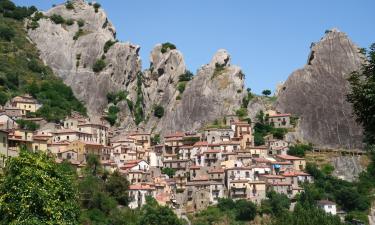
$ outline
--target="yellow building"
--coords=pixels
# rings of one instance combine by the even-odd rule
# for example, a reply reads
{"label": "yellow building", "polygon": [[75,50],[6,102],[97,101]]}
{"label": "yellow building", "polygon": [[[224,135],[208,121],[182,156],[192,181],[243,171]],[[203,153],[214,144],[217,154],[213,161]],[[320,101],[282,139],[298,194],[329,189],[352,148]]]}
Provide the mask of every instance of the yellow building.
{"label": "yellow building", "polygon": [[34,135],[33,137],[32,148],[34,152],[38,151],[47,152],[48,148],[48,143],[51,141],[52,137],[51,135],[47,135],[37,134],[39,135]]}
{"label": "yellow building", "polygon": [[29,95],[24,95],[22,96],[18,96],[14,97],[11,101],[12,106],[17,108],[21,110],[21,114],[22,116],[26,116],[28,112],[35,112],[38,110],[39,106],[37,102],[34,98]]}
{"label": "yellow building", "polygon": [[100,158],[102,151],[103,145],[91,142],[86,142],[78,140],[72,142],[68,145],[67,150],[69,150],[73,151],[77,153],[77,160],[80,162],[86,162],[86,157],[90,154],[92,154],[97,156]]}

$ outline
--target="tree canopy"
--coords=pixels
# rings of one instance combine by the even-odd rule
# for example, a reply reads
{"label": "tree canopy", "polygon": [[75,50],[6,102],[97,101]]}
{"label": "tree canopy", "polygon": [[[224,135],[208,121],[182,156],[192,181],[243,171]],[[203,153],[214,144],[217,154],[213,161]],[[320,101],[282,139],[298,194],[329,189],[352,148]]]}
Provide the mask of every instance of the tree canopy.
{"label": "tree canopy", "polygon": [[19,157],[10,158],[6,164],[4,176],[0,183],[0,220],[1,224],[78,224],[79,213],[80,214],[76,188],[74,180],[74,174],[63,168],[63,166],[55,163],[54,160],[43,153],[32,153],[26,150],[21,150]]}

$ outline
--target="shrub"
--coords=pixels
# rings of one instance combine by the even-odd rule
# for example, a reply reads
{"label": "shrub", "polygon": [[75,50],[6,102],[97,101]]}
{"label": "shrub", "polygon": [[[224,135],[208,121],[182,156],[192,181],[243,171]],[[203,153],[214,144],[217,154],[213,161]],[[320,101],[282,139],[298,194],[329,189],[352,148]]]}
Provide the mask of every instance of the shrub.
{"label": "shrub", "polygon": [[69,10],[75,9],[74,8],[74,6],[72,2],[71,1],[67,1],[65,4],[65,7]]}
{"label": "shrub", "polygon": [[74,20],[70,18],[66,20],[65,24],[69,26],[73,25],[74,24]]}
{"label": "shrub", "polygon": [[33,17],[32,20],[34,21],[38,21],[42,18],[44,18],[44,14],[41,12],[36,12]]}
{"label": "shrub", "polygon": [[8,96],[4,91],[0,91],[0,105],[5,105],[8,100]]}
{"label": "shrub", "polygon": [[162,174],[166,174],[167,175],[171,178],[175,175],[176,170],[172,168],[164,167],[161,171]]}
{"label": "shrub", "polygon": [[130,99],[126,99],[127,103],[128,106],[130,111],[132,112],[134,107],[134,104],[133,103]]}
{"label": "shrub", "polygon": [[102,6],[98,3],[94,3],[93,6],[94,7],[96,14],[98,11],[98,9]]}
{"label": "shrub", "polygon": [[181,100],[181,98],[182,98],[180,94],[177,96],[176,95],[176,100]]}
{"label": "shrub", "polygon": [[73,37],[73,40],[78,40],[79,37],[84,35],[86,33],[81,29],[79,29],[75,34]]}
{"label": "shrub", "polygon": [[163,117],[164,113],[164,108],[160,105],[158,105],[154,107],[154,116],[155,116],[159,118]]}
{"label": "shrub", "polygon": [[42,65],[36,60],[30,60],[27,65],[28,65],[28,68],[32,71],[38,73],[40,73],[44,72],[44,65]]}
{"label": "shrub", "polygon": [[103,49],[105,54],[106,53],[107,53],[111,46],[115,44],[116,42],[117,41],[108,40],[105,44]]}
{"label": "shrub", "polygon": [[175,48],[177,47],[173,44],[169,42],[164,43],[162,44],[161,53],[163,53],[163,54],[167,52],[169,50],[177,49]]}
{"label": "shrub", "polygon": [[193,73],[191,73],[188,69],[185,73],[180,75],[179,77],[179,81],[181,82],[186,81],[190,81],[193,77],[194,76]]}
{"label": "shrub", "polygon": [[79,19],[77,22],[77,23],[79,27],[83,27],[85,23],[86,22],[82,19]]}
{"label": "shrub", "polygon": [[296,144],[294,145],[289,147],[288,154],[291,155],[299,157],[304,157],[306,151],[311,151],[313,148],[311,144],[308,145],[304,144]]}
{"label": "shrub", "polygon": [[186,87],[186,81],[182,82],[179,82],[177,88],[177,89],[180,93],[181,95],[183,93]]}
{"label": "shrub", "polygon": [[97,60],[93,66],[93,71],[95,72],[99,72],[103,70],[106,66],[106,64],[104,60],[100,59],[98,60]]}
{"label": "shrub", "polygon": [[33,131],[37,130],[39,127],[39,125],[32,121],[22,120],[24,119],[20,119],[16,121],[20,128],[23,129]]}
{"label": "shrub", "polygon": [[11,41],[15,35],[15,34],[14,30],[10,27],[5,26],[1,25],[0,28],[0,38],[7,41]]}
{"label": "shrub", "polygon": [[214,77],[221,75],[225,70],[225,65],[222,65],[218,63],[216,63],[215,66],[215,68],[212,78],[216,78]]}
{"label": "shrub", "polygon": [[152,137],[151,138],[151,143],[152,145],[156,145],[160,143],[161,142],[160,138],[160,134],[156,134]]}
{"label": "shrub", "polygon": [[54,14],[49,18],[56,24],[61,24],[65,22],[64,18],[60,15]]}
{"label": "shrub", "polygon": [[240,118],[243,118],[247,116],[248,115],[247,110],[246,108],[241,108],[236,111],[236,115]]}
{"label": "shrub", "polygon": [[39,23],[36,21],[32,21],[27,24],[27,29],[32,29],[33,30],[39,27]]}

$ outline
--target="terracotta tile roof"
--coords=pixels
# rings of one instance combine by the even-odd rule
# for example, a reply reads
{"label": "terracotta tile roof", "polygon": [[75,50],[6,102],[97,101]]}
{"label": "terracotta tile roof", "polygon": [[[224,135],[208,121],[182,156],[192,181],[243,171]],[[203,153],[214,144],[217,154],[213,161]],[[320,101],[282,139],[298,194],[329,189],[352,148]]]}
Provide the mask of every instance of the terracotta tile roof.
{"label": "terracotta tile roof", "polygon": [[292,184],[291,183],[281,182],[276,182],[272,183],[268,183],[268,185],[273,186],[292,186]]}
{"label": "terracotta tile roof", "polygon": [[285,177],[280,175],[272,175],[268,174],[264,174],[259,176],[264,177],[268,179],[285,179]]}
{"label": "terracotta tile roof", "polygon": [[134,184],[129,186],[129,190],[155,190],[155,187],[152,186],[148,184]]}
{"label": "terracotta tile roof", "polygon": [[166,135],[163,137],[165,138],[180,137],[182,137],[186,135],[182,132],[177,132],[172,134]]}
{"label": "terracotta tile roof", "polygon": [[195,143],[194,146],[208,146],[208,142],[204,141],[199,141]]}
{"label": "terracotta tile roof", "polygon": [[223,173],[226,171],[224,169],[220,168],[215,168],[217,169],[212,169],[208,171],[209,174],[214,173]]}

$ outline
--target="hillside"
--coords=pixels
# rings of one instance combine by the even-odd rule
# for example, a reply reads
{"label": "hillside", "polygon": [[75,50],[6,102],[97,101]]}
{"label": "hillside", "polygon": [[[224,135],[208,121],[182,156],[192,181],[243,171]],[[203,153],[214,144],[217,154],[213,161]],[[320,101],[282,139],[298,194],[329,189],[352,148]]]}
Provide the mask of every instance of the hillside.
{"label": "hillside", "polygon": [[32,11],[27,12],[23,15],[13,16],[12,12],[18,12],[20,7],[8,7],[9,9],[2,8],[0,11],[5,12],[0,14],[0,104],[4,105],[10,98],[20,94],[28,93],[34,96],[43,105],[36,114],[31,116],[39,116],[51,121],[58,121],[62,119],[72,111],[77,111],[85,114],[86,110],[83,104],[76,99],[70,87],[66,86],[62,81],[53,74],[52,70],[41,61],[39,57],[38,51],[28,38],[24,28],[23,17],[28,16]]}

